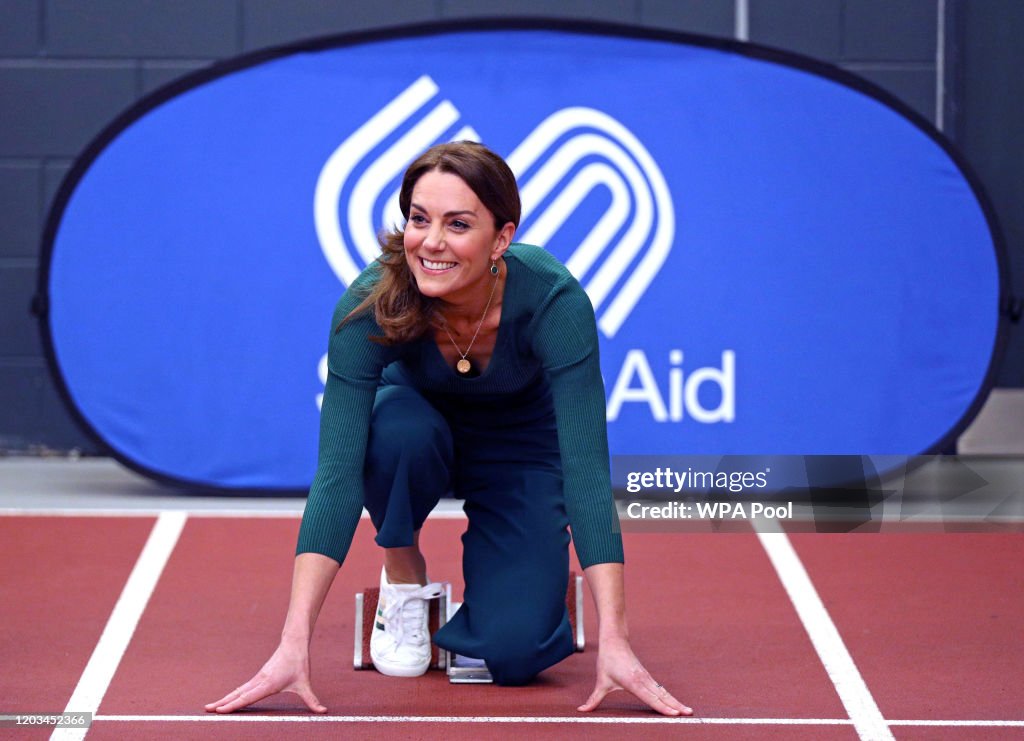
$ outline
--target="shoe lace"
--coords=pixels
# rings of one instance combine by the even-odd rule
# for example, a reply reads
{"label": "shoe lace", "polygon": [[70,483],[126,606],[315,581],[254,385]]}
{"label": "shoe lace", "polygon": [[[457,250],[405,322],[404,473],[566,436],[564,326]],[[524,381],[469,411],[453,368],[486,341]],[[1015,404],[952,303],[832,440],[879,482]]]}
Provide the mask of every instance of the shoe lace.
{"label": "shoe lace", "polygon": [[382,616],[387,633],[394,638],[396,645],[402,645],[407,630],[412,641],[421,642],[424,636],[422,631],[423,619],[427,600],[439,598],[443,592],[441,583],[431,583],[414,590],[387,590],[386,601]]}

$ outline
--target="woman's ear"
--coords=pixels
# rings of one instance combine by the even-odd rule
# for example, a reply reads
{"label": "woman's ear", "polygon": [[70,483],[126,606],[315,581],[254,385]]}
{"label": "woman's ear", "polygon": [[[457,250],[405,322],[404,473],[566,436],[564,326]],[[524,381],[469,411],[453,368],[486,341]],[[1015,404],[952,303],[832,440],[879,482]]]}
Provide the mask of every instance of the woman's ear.
{"label": "woman's ear", "polygon": [[491,260],[495,261],[502,256],[512,242],[516,229],[514,222],[507,222],[499,231],[496,238],[495,246],[491,254]]}

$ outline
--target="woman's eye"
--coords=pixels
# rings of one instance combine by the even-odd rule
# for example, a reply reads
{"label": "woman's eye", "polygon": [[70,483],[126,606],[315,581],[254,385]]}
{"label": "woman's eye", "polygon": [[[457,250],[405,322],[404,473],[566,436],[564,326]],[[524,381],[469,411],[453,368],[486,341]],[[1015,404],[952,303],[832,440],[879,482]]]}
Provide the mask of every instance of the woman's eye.
{"label": "woman's eye", "polygon": [[467,229],[469,225],[465,222],[460,220],[456,220],[450,223],[452,227],[458,230],[462,230]]}
{"label": "woman's eye", "polygon": [[421,224],[426,223],[426,219],[423,215],[419,214],[414,214],[410,217],[409,221],[417,225]]}

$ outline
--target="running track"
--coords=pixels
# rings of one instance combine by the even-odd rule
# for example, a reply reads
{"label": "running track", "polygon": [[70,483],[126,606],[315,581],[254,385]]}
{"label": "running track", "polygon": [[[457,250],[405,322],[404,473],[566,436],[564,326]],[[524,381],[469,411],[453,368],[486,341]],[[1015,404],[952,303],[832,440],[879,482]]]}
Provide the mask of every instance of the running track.
{"label": "running track", "polygon": [[[886,534],[626,533],[628,612],[634,648],[653,675],[696,712],[694,719],[662,719],[625,694],[614,695],[593,715],[575,712],[593,685],[594,645],[545,673],[526,688],[450,685],[438,671],[412,681],[352,670],[353,593],[377,581],[380,566],[368,521],[362,520],[351,553],[323,609],[313,644],[314,686],[330,714],[312,717],[294,695],[279,695],[231,717],[205,714],[202,706],[246,680],[273,650],[285,609],[298,517],[246,517],[174,511],[146,514],[33,513],[10,511],[0,518],[0,713],[91,711],[96,714],[88,739],[273,738],[541,738],[686,737],[692,739],[1024,739],[1024,533],[890,533]],[[461,517],[429,521],[422,539],[433,579],[449,579],[459,599]],[[0,738],[41,738],[46,731],[5,727]],[[594,638],[594,614],[587,598],[588,639]],[[52,738],[82,738],[81,731],[58,730]]]}

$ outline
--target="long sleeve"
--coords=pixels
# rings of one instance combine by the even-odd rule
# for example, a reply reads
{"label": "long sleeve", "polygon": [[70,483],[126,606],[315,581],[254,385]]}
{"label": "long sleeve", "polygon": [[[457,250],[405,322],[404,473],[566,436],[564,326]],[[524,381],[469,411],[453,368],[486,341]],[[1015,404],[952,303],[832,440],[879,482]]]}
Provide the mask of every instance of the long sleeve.
{"label": "long sleeve", "polygon": [[594,311],[586,293],[575,279],[567,275],[566,279],[554,286],[545,303],[537,309],[533,347],[550,379],[563,469],[565,501],[577,555],[584,568],[597,563],[624,562],[622,542],[611,488],[605,400],[599,361],[598,339]]}
{"label": "long sleeve", "polygon": [[348,551],[363,507],[363,472],[370,417],[380,375],[389,355],[387,348],[369,340],[369,336],[381,334],[371,312],[366,312],[342,325],[339,332],[333,331],[360,299],[365,272],[339,301],[334,314],[328,353],[328,373],[321,409],[317,471],[310,489],[301,525],[296,553],[316,552],[342,563]]}

